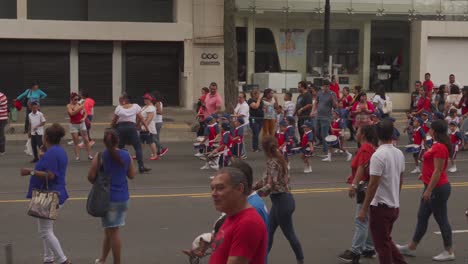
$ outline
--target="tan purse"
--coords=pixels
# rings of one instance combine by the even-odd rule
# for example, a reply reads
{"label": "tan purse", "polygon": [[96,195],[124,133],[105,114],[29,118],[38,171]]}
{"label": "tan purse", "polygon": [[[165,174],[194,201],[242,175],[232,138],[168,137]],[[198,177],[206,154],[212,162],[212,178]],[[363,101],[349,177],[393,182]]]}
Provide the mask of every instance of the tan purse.
{"label": "tan purse", "polygon": [[48,177],[46,177],[46,189],[39,190],[34,188],[32,192],[32,197],[28,209],[27,214],[34,217],[43,219],[56,220],[58,215],[59,203],[59,192],[55,191],[48,191]]}

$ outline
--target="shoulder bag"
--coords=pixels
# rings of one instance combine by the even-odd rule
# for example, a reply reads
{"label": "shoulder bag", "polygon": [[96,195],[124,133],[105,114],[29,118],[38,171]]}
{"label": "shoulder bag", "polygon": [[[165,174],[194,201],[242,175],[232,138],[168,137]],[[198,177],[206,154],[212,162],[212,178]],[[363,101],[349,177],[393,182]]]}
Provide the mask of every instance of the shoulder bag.
{"label": "shoulder bag", "polygon": [[88,195],[86,207],[88,214],[94,217],[105,217],[110,207],[110,179],[109,175],[105,173],[103,164],[102,159],[102,153],[98,153],[97,158],[98,165],[97,174],[95,180],[91,189]]}
{"label": "shoulder bag", "polygon": [[386,97],[386,101],[385,99],[383,106],[382,111],[384,114],[388,114],[392,113],[393,107],[392,101],[391,101],[389,97]]}
{"label": "shoulder bag", "polygon": [[28,209],[27,214],[34,217],[43,219],[56,220],[58,215],[59,203],[59,192],[55,191],[49,191],[48,181],[48,177],[45,177],[45,189],[39,190],[34,188],[32,192],[32,197]]}

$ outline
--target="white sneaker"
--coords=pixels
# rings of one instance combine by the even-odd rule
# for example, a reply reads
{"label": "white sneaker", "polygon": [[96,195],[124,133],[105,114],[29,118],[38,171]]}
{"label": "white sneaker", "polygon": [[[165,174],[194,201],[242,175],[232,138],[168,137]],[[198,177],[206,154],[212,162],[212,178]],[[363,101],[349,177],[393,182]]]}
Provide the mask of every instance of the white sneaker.
{"label": "white sneaker", "polygon": [[353,156],[351,153],[347,153],[347,156],[346,161],[349,161],[347,162],[351,161],[351,160]]}
{"label": "white sneaker", "polygon": [[323,161],[327,162],[325,161],[331,162],[332,161],[331,158],[327,157],[321,160]]}
{"label": "white sneaker", "polygon": [[310,166],[304,168],[304,173],[311,173],[312,171]]}
{"label": "white sneaker", "polygon": [[456,166],[453,166],[448,169],[448,171],[452,173],[457,172],[457,170]]}
{"label": "white sneaker", "polygon": [[206,164],[199,169],[204,170],[205,170],[210,168],[211,167],[207,164]]}
{"label": "white sneaker", "polygon": [[435,261],[439,261],[442,262],[447,261],[451,261],[455,260],[455,256],[454,253],[450,254],[449,252],[444,250],[443,252],[438,255],[433,257],[432,259]]}
{"label": "white sneaker", "polygon": [[104,264],[104,262],[101,262],[100,259],[96,259],[94,263],[95,264]]}
{"label": "white sneaker", "polygon": [[204,154],[199,152],[193,155],[196,157],[200,157],[204,156]]}
{"label": "white sneaker", "polygon": [[290,163],[288,161],[287,167],[289,171],[290,169]]}
{"label": "white sneaker", "polygon": [[403,255],[411,257],[415,257],[416,256],[414,252],[414,250],[410,250],[408,246],[409,245],[400,245],[396,244],[396,246],[400,253]]}
{"label": "white sneaker", "polygon": [[415,169],[411,171],[411,174],[414,174],[421,173],[421,171],[419,167],[416,167]]}
{"label": "white sneaker", "polygon": [[215,170],[219,170],[219,165],[217,164],[215,165],[210,165],[211,168]]}
{"label": "white sneaker", "polygon": [[309,173],[312,173],[312,168],[313,167],[309,166]]}
{"label": "white sneaker", "polygon": [[70,141],[66,144],[70,146],[74,145],[74,144],[73,140]]}
{"label": "white sneaker", "polygon": [[339,149],[335,149],[334,152],[334,153],[338,153],[340,150]]}

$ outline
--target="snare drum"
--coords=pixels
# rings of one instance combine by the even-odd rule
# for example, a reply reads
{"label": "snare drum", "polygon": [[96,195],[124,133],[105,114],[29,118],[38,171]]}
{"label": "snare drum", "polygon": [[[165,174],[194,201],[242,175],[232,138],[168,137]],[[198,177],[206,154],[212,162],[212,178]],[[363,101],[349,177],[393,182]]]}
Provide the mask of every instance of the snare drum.
{"label": "snare drum", "polygon": [[205,139],[205,137],[201,136],[199,137],[197,137],[196,140],[198,142],[203,142]]}
{"label": "snare drum", "polygon": [[194,150],[195,149],[200,149],[205,147],[205,145],[200,142],[197,142],[193,143]]}
{"label": "snare drum", "polygon": [[303,147],[302,152],[306,157],[310,157],[313,156],[313,152],[311,151],[309,147],[308,147],[304,149]]}
{"label": "snare drum", "polygon": [[302,153],[302,148],[300,147],[294,147],[296,148],[291,148],[290,153],[289,151],[288,155],[293,155]]}
{"label": "snare drum", "polygon": [[330,146],[334,146],[338,145],[338,137],[334,135],[330,135],[326,137],[325,138],[325,142]]}
{"label": "snare drum", "polygon": [[430,147],[433,145],[433,141],[432,137],[428,135],[427,137],[426,135],[426,144],[429,148]]}
{"label": "snare drum", "polygon": [[406,152],[409,153],[418,153],[420,152],[421,148],[419,145],[415,144],[411,144],[406,146],[405,145]]}

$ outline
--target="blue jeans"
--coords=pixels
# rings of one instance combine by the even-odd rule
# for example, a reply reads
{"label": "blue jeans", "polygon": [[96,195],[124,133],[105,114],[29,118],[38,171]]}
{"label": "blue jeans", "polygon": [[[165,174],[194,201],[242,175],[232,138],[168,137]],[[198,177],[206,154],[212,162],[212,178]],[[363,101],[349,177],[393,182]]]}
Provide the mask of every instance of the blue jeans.
{"label": "blue jeans", "polygon": [[316,127],[318,130],[318,134],[320,137],[321,143],[322,141],[323,152],[328,152],[328,146],[325,141],[325,139],[329,134],[329,132],[331,124],[331,120],[326,118],[317,118],[316,121]]}
{"label": "blue jeans", "polygon": [[262,119],[258,119],[250,118],[249,123],[250,127],[252,131],[252,148],[255,152],[255,150],[259,150],[259,137],[262,126],[263,121]]}
{"label": "blue jeans", "polygon": [[[428,226],[429,217],[433,214],[436,221],[439,226],[442,236],[444,244],[445,249],[452,248],[452,230],[448,220],[447,203],[451,193],[451,186],[449,182],[443,185],[438,187],[433,188],[431,199],[427,202],[421,199],[418,214],[418,219],[415,233],[413,237],[413,241],[419,243],[423,237],[427,230]],[[427,186],[426,184],[424,190],[426,190]]]}
{"label": "blue jeans", "polygon": [[356,209],[355,228],[352,243],[351,251],[356,254],[360,255],[363,251],[367,251],[374,250],[374,246],[371,235],[369,229],[369,213],[366,217],[366,222],[361,222],[357,217],[362,207],[362,204],[357,204]]}

